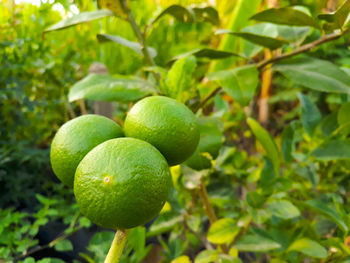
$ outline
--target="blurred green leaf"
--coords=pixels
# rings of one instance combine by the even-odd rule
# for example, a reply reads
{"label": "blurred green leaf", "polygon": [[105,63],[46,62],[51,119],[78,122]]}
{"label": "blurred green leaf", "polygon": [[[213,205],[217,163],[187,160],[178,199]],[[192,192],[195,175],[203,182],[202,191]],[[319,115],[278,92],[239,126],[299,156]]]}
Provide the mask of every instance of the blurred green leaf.
{"label": "blurred green leaf", "polygon": [[349,115],[350,109],[350,102],[343,104],[340,108],[337,115],[337,120],[340,127],[342,133],[349,134],[350,132],[350,119]]}
{"label": "blurred green leaf", "polygon": [[135,101],[141,98],[154,92],[153,86],[148,82],[142,79],[135,77],[129,77],[121,76],[115,77],[111,75],[105,75],[91,74],[74,84],[71,88],[68,96],[70,101],[74,101],[79,99],[83,99],[105,101],[115,101],[126,102]]}
{"label": "blurred green leaf", "polygon": [[191,8],[193,11],[197,20],[201,20],[212,23],[213,25],[217,25],[220,24],[218,11],[214,8],[210,6],[206,6],[208,7],[197,7]]}
{"label": "blurred green leaf", "polygon": [[209,241],[214,244],[228,244],[233,241],[233,240],[239,232],[240,228],[238,227],[236,222],[233,219],[229,218],[223,218],[213,223],[210,227],[207,236],[208,241]]}
{"label": "blurred green leaf", "polygon": [[301,120],[305,130],[308,134],[310,136],[312,136],[315,130],[317,125],[321,122],[322,116],[319,110],[315,104],[309,99],[309,97],[301,93],[297,93],[300,101],[301,107]]}
{"label": "blurred green leaf", "polygon": [[349,15],[350,9],[350,0],[346,0],[343,4],[335,13],[331,14],[322,14],[318,15],[318,18],[322,20],[324,20],[332,24],[334,24],[334,28],[340,29],[341,28],[342,28],[347,19]]}
{"label": "blurred green leaf", "polygon": [[[119,44],[129,48],[134,51],[141,56],[143,56],[142,49],[143,47],[137,42],[133,42],[126,39],[120,36],[115,35],[103,34],[97,34],[97,38],[100,44],[101,43],[109,42],[111,41]],[[157,56],[157,52],[154,48],[150,47],[147,47],[150,57],[153,58]]]}
{"label": "blurred green leaf", "polygon": [[196,61],[195,57],[191,56],[187,56],[180,59],[175,62],[170,69],[168,73],[163,91],[167,95],[171,97],[176,99],[181,102],[184,102],[186,99],[185,93],[190,89],[191,85],[191,81],[192,75],[196,67]]}
{"label": "blurred green leaf", "polygon": [[236,56],[240,56],[240,55],[227,51],[222,51],[214,49],[208,48],[198,48],[188,52],[178,55],[174,57],[170,60],[170,62],[181,59],[181,58],[193,55],[194,56],[198,58],[218,59],[229,58],[227,57]]}
{"label": "blurred green leaf", "polygon": [[286,76],[294,82],[302,86],[315,90],[323,92],[348,93],[350,92],[350,77],[343,71],[335,65],[328,61],[318,59],[305,56],[299,56],[299,57],[291,59],[275,64],[273,67],[275,70],[280,72]]}
{"label": "blurred green leaf", "polygon": [[55,250],[60,251],[71,251],[73,250],[73,246],[71,242],[69,240],[65,239],[64,239],[60,241],[54,245]]}
{"label": "blurred green leaf", "polygon": [[251,118],[247,118],[247,122],[252,131],[258,140],[265,150],[269,159],[270,159],[274,166],[274,169],[277,176],[279,173],[280,162],[279,157],[279,153],[278,149],[274,140],[268,132],[255,120]]}
{"label": "blurred green leaf", "polygon": [[335,209],[331,208],[324,202],[320,200],[314,199],[315,200],[310,200],[305,202],[306,205],[310,208],[320,213],[328,218],[334,222],[339,226],[342,231],[347,232],[349,231],[349,229],[347,225]]}
{"label": "blurred green leaf", "polygon": [[211,263],[216,261],[219,257],[219,252],[216,250],[203,250],[197,255],[194,261],[194,263]]}
{"label": "blurred green leaf", "polygon": [[287,125],[284,129],[282,133],[281,149],[283,158],[284,158],[285,162],[291,162],[293,159],[292,153],[293,149],[294,134],[294,130],[292,126],[293,125]]}
{"label": "blurred green leaf", "polygon": [[229,34],[237,36],[247,40],[255,44],[268,48],[272,50],[279,48],[288,43],[287,41],[277,38],[270,37],[251,33],[245,32],[234,32],[230,30],[218,30],[217,29],[216,34]]}
{"label": "blurred green leaf", "polygon": [[72,26],[97,19],[110,16],[114,16],[112,11],[103,9],[104,10],[99,10],[88,12],[84,12],[74,16],[61,21],[46,29],[45,32],[56,31],[54,30],[59,30]]}
{"label": "blurred green leaf", "polygon": [[250,18],[257,21],[268,22],[278,24],[297,26],[310,26],[318,29],[320,28],[318,24],[312,17],[301,11],[295,9],[291,7],[284,7],[282,8],[272,8],[261,12],[254,15]]}
{"label": "blurred green leaf", "polygon": [[194,21],[194,17],[192,11],[191,13],[189,9],[180,5],[171,5],[162,11],[152,22],[152,24],[156,23],[159,19],[166,15],[170,15],[182,22],[192,22]]}
{"label": "blurred green leaf", "polygon": [[271,239],[257,235],[245,235],[233,246],[240,251],[262,252],[268,251],[280,248],[281,246],[280,244]]}
{"label": "blurred green leaf", "polygon": [[[191,168],[196,170],[209,169],[211,166],[211,158],[214,159],[218,156],[220,148],[221,148],[224,138],[222,130],[220,127],[223,124],[217,119],[209,117],[203,117],[198,119],[199,126],[200,132],[200,141],[195,153],[184,163]],[[211,155],[208,158],[207,154]]]}
{"label": "blurred green leaf", "polygon": [[339,160],[349,160],[350,158],[350,140],[333,140],[324,143],[314,150],[311,154],[316,160],[321,161],[326,161],[324,162]]}
{"label": "blurred green leaf", "polygon": [[316,242],[307,238],[303,238],[295,241],[289,246],[288,251],[297,251],[302,253],[308,256],[316,258],[326,258],[327,256],[327,250],[322,246]]}
{"label": "blurred green leaf", "polygon": [[248,105],[255,95],[255,91],[258,85],[259,81],[259,73],[255,65],[248,65],[247,66],[237,67],[232,70],[228,70],[215,72],[211,73],[207,76],[209,80],[216,80],[229,95],[243,106]]}
{"label": "blurred green leaf", "polygon": [[275,201],[274,201],[267,203],[267,210],[273,215],[277,217],[285,219],[289,219],[294,218],[300,216],[300,212],[298,208],[291,203],[290,201],[284,200],[277,200]]}

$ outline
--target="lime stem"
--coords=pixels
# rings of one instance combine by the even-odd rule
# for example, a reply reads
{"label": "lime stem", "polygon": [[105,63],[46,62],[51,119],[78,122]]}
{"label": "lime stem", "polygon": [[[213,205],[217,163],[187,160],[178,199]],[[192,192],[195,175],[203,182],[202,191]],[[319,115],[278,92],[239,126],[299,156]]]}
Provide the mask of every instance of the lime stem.
{"label": "lime stem", "polygon": [[108,253],[104,263],[118,263],[123,251],[129,235],[130,231],[131,230],[127,229],[125,230],[118,230],[116,233],[111,246]]}

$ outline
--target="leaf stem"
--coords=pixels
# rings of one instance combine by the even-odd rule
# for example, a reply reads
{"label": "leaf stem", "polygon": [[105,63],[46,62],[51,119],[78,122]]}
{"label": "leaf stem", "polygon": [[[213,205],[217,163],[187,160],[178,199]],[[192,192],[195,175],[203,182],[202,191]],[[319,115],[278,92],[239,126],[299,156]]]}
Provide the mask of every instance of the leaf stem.
{"label": "leaf stem", "polygon": [[104,263],[118,263],[123,251],[129,235],[130,231],[129,229],[125,230],[118,230],[116,233],[111,246],[108,253]]}
{"label": "leaf stem", "polygon": [[124,12],[126,13],[128,22],[129,22],[140,44],[142,48],[142,52],[144,56],[145,61],[148,65],[155,66],[155,63],[151,56],[150,56],[145,39],[145,38],[136,22],[135,18],[130,8],[127,3],[127,0],[120,0],[120,2]]}

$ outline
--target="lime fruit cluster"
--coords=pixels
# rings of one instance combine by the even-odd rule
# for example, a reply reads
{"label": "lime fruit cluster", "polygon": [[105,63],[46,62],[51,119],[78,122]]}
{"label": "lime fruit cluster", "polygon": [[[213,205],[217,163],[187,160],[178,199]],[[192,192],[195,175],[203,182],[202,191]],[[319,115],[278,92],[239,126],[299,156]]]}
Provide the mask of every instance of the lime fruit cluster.
{"label": "lime fruit cluster", "polygon": [[126,117],[124,129],[126,137],[122,137],[123,133],[122,128],[111,120],[101,116],[93,115],[86,115],[73,119],[62,126],[53,139],[51,150],[51,162],[54,172],[61,181],[68,186],[74,186],[74,193],[81,212],[94,223],[105,228],[118,229],[126,229],[141,225],[153,219],[161,210],[170,192],[172,183],[169,165],[178,164],[188,159],[196,150],[199,140],[199,130],[197,121],[193,113],[184,105],[172,99],[160,95],[143,99],[134,105]]}

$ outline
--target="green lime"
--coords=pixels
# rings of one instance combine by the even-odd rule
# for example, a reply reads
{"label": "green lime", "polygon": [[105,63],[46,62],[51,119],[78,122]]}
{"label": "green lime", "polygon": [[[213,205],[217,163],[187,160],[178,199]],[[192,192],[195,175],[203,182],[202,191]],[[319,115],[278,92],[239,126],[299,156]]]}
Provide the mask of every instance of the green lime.
{"label": "green lime", "polygon": [[86,155],[79,165],[76,171],[74,183],[74,193],[81,212],[94,223],[105,228],[116,229],[125,229],[144,224],[157,216],[168,198],[172,183],[169,167],[165,159],[159,151],[149,143],[133,138],[117,138],[105,142],[96,147]]}
{"label": "green lime", "polygon": [[123,132],[120,126],[113,121],[105,117],[97,115],[83,115],[67,122],[57,132],[52,142],[50,156],[52,168],[57,177],[66,185],[72,187],[73,185],[75,171],[79,163],[88,152],[96,146],[105,141],[114,138],[123,136]]}
{"label": "green lime", "polygon": [[199,130],[197,121],[195,115],[183,104],[171,98],[160,96],[153,96],[142,99],[133,106],[127,115],[125,122],[124,129],[126,136],[140,139],[148,142],[155,146],[165,157],[171,166],[182,163],[192,155],[196,149],[199,141]]}

